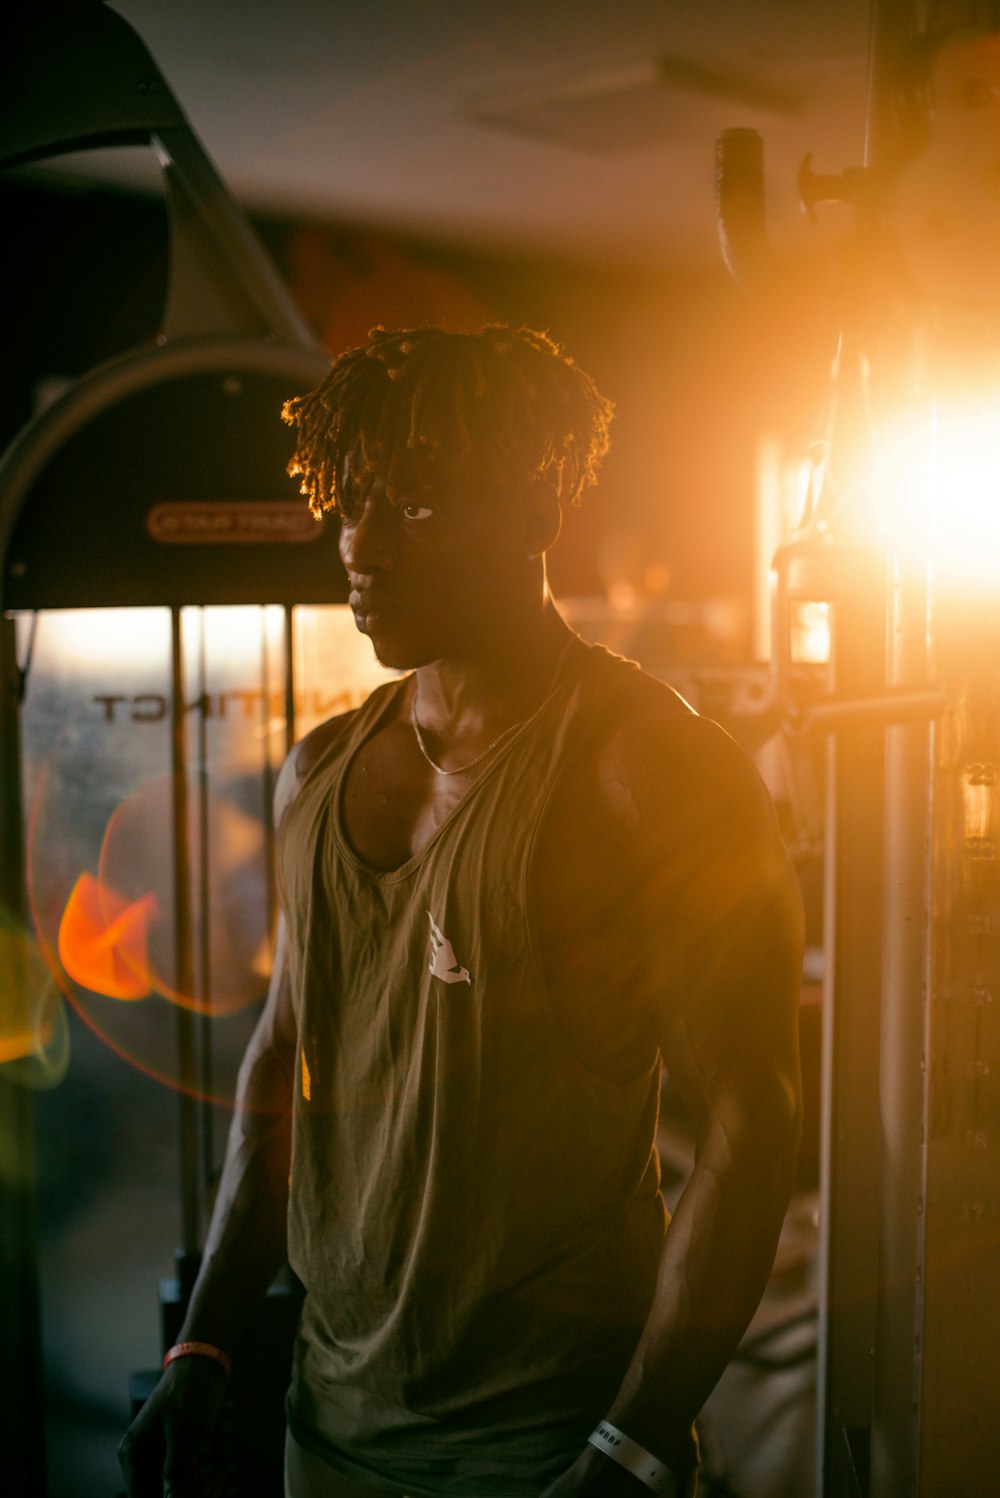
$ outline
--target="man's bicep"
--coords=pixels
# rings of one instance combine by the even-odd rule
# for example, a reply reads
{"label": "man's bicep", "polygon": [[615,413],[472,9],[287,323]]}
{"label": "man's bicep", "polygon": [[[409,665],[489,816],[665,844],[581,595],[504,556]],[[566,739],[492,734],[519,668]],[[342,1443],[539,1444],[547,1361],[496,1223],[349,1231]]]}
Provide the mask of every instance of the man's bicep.
{"label": "man's bicep", "polygon": [[670,984],[658,993],[658,1038],[665,1065],[692,1113],[701,1119],[722,1109],[775,1118],[778,1123],[796,1115],[800,1106],[798,1030],[802,948],[802,909],[797,883],[788,861],[774,852],[761,856],[758,882],[743,892],[739,900],[722,900],[707,910],[689,911],[683,925],[683,959],[673,956],[669,964]]}
{"label": "man's bicep", "polygon": [[719,727],[695,715],[647,714],[623,723],[595,755],[564,777],[550,806],[533,869],[533,903],[551,983],[567,1014],[580,1009],[588,992],[601,993],[590,1026],[604,1037],[636,1032],[641,1042],[627,1052],[632,1059],[657,1044],[666,1065],[701,1102],[730,1057],[749,1058],[735,1074],[739,1085],[753,1070],[748,1061],[755,1056],[778,1093],[797,1075],[797,1015],[801,960],[801,901],[770,798],[753,764]]}
{"label": "man's bicep", "polygon": [[289,1108],[291,1102],[297,1046],[297,1026],[291,990],[287,932],[284,916],[279,914],[276,931],[274,957],[266,1000],[244,1055],[239,1074],[238,1099],[243,1105],[270,1110]]}
{"label": "man's bicep", "polygon": [[[691,777],[688,795],[674,802],[676,817],[658,822],[652,809],[644,819],[645,867],[640,914],[651,944],[650,995],[663,1060],[685,1094],[695,1093],[701,1112],[721,1091],[744,1094],[755,1106],[782,1106],[782,1098],[798,1096],[798,1016],[804,920],[798,882],[779,831],[773,805],[754,767],[730,741],[722,742],[717,733],[701,735],[704,763]],[[656,839],[665,850],[658,857]]]}
{"label": "man's bicep", "polygon": [[[286,1089],[290,1101],[293,1086],[298,1038],[297,1018],[292,993],[288,933],[284,913],[280,909],[276,926],[273,964],[265,1005],[245,1053],[240,1075],[241,1095],[254,1096],[263,1090],[271,1094],[277,1089]],[[276,832],[296,799],[307,776],[351,714],[344,714],[321,725],[293,746],[280,769],[275,789],[273,808],[273,819]]]}

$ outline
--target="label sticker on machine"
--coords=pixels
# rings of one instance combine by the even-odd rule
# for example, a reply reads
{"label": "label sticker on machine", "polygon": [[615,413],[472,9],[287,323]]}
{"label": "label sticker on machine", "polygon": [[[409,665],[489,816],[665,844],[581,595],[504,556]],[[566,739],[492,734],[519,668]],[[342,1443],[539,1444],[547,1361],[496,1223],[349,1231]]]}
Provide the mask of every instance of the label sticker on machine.
{"label": "label sticker on machine", "polygon": [[157,504],[146,515],[146,528],[154,541],[166,544],[259,543],[305,543],[317,541],[323,532],[302,501],[176,501]]}

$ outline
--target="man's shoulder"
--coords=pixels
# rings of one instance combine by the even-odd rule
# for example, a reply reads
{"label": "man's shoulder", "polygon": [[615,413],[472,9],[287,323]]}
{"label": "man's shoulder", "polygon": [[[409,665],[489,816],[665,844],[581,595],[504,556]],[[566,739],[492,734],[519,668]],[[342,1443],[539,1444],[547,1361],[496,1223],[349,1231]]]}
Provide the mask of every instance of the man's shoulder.
{"label": "man's shoulder", "polygon": [[717,723],[698,714],[665,684],[636,671],[624,698],[618,693],[597,733],[558,777],[537,839],[531,889],[537,920],[548,950],[569,950],[589,932],[603,931],[614,949],[644,932],[652,944],[676,937],[679,921],[688,931],[701,928],[718,905],[718,888],[743,891],[767,883],[770,869],[784,869],[785,855],[773,803],[753,761]]}
{"label": "man's shoulder", "polygon": [[326,720],[296,742],[288,752],[277,779],[274,798],[274,820],[277,827],[297,797],[303,785],[329,749],[341,738],[357,715],[358,709],[353,709]]}
{"label": "man's shoulder", "polygon": [[580,817],[581,808],[586,808],[584,820],[606,839],[619,838],[621,848],[662,847],[665,842],[683,844],[728,827],[730,836],[773,836],[774,814],[770,797],[753,761],[721,726],[696,712],[673,687],[635,667],[619,680],[614,705],[581,755],[566,765],[553,805],[550,829],[554,831],[560,819]]}
{"label": "man's shoulder", "polygon": [[397,684],[391,681],[375,688],[357,707],[331,717],[315,727],[294,744],[285,759],[277,780],[274,801],[275,825],[279,824],[307,781],[331,750],[349,734],[354,724],[367,712],[378,712],[386,693]]}
{"label": "man's shoulder", "polygon": [[390,680],[377,687],[356,707],[325,720],[295,743],[286,757],[278,777],[274,801],[276,825],[296,798],[306,782],[332,749],[347,738],[355,724],[376,717],[382,712],[388,694],[396,690],[399,684],[396,680]]}
{"label": "man's shoulder", "polygon": [[658,711],[667,714],[696,715],[694,710],[677,689],[660,677],[652,675],[633,659],[623,656],[600,644],[586,646],[585,673],[597,695],[603,698],[613,695],[622,716]]}
{"label": "man's shoulder", "polygon": [[761,784],[751,758],[718,723],[699,714],[674,687],[631,663],[611,657],[607,666],[621,668],[617,676],[613,710],[608,711],[579,766],[582,773],[613,786],[623,779],[637,791],[660,792],[668,785],[676,789],[684,785],[716,791],[721,783],[757,787]]}

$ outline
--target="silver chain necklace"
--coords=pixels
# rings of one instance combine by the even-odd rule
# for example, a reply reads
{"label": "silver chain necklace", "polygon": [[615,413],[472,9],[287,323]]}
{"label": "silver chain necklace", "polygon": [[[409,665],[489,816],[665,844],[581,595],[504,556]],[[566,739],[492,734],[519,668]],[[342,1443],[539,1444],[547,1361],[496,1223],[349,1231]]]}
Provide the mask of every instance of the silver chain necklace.
{"label": "silver chain necklace", "polygon": [[411,704],[410,717],[419,751],[431,768],[440,776],[451,776],[467,772],[481,763],[510,735],[523,726],[527,720],[521,720],[508,727],[499,735],[475,758],[466,764],[452,769],[446,769],[437,764],[427,750],[416,716],[415,697]]}
{"label": "silver chain necklace", "polygon": [[[476,757],[464,765],[451,769],[446,769],[438,765],[427,750],[416,715],[416,694],[414,693],[410,708],[410,718],[418,748],[422,756],[432,769],[440,776],[452,776],[465,773],[479,765],[507,738],[527,723],[528,719],[519,720],[504,730]],[[572,634],[560,652],[556,664],[553,680],[557,677],[563,660],[576,637]]]}

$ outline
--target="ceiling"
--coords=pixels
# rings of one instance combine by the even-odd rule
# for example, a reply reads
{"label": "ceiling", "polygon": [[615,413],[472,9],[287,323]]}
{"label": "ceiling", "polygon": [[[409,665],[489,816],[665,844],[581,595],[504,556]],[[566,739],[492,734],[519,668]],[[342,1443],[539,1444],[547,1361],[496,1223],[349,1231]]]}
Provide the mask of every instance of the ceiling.
{"label": "ceiling", "polygon": [[[300,214],[479,246],[569,255],[592,261],[657,266],[717,258],[713,203],[714,141],[727,126],[752,126],[766,141],[769,228],[776,247],[791,250],[843,235],[845,222],[836,209],[821,210],[818,226],[805,222],[794,187],[798,165],[808,151],[823,173],[860,165],[863,150],[868,4],[857,0],[510,0],[111,0],[146,44],[231,191],[251,210]],[[101,180],[149,186],[157,175],[151,152],[123,150],[73,159],[71,170]]]}

